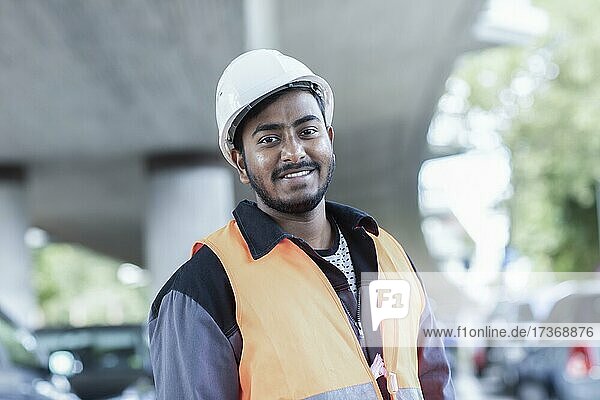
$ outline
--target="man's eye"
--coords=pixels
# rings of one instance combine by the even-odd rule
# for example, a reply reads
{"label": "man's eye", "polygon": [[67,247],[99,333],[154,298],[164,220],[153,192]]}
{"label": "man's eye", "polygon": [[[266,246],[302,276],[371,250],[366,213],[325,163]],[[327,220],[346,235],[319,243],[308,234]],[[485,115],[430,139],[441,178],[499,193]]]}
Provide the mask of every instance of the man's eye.
{"label": "man's eye", "polygon": [[308,136],[313,135],[318,132],[318,130],[314,128],[306,128],[308,129],[304,129],[301,133],[302,136]]}
{"label": "man's eye", "polygon": [[261,144],[270,144],[275,142],[279,139],[277,137],[273,136],[266,136],[262,138],[261,138],[258,143]]}

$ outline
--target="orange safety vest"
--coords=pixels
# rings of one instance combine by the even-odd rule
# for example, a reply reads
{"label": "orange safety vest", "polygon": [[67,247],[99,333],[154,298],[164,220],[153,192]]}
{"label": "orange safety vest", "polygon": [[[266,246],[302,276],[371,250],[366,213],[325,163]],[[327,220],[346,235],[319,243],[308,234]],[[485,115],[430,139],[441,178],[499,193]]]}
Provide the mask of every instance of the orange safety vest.
{"label": "orange safety vest", "polygon": [[[288,239],[284,239],[265,256],[254,261],[236,222],[232,220],[224,227],[194,245],[194,249],[205,244],[217,255],[225,269],[234,293],[236,305],[236,319],[244,342],[239,367],[239,375],[242,399],[320,399],[383,399],[339,298],[326,277],[314,261],[300,248]],[[371,235],[376,247],[380,275],[396,273],[409,282],[415,296],[411,296],[409,316],[401,320],[384,320],[381,325],[383,340],[383,356],[387,371],[395,373],[398,385],[397,399],[402,399],[406,389],[411,392],[410,399],[423,399],[418,376],[417,340],[420,316],[425,305],[423,289],[404,251],[391,235],[380,229],[378,236]],[[388,345],[397,342],[396,335],[403,335],[401,348]],[[388,389],[392,394],[395,390],[388,378]]]}

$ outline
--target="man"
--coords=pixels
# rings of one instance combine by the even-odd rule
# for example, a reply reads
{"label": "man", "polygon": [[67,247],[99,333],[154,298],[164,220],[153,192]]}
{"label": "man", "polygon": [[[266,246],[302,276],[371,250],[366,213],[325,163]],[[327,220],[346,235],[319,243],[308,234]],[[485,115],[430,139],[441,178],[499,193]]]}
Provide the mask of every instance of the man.
{"label": "man", "polygon": [[[242,183],[251,185],[256,194],[256,203],[243,200],[233,212],[234,219],[224,227],[194,245],[192,258],[176,271],[159,293],[152,306],[149,323],[151,357],[159,399],[427,399],[454,399],[454,393],[442,345],[422,347],[417,338],[420,328],[434,326],[434,320],[413,267],[400,245],[367,214],[351,207],[324,201],[335,167],[333,117],[333,95],[329,85],[300,62],[273,50],[254,50],[234,59],[225,70],[217,86],[216,110],[220,147],[225,158],[236,170]],[[360,301],[361,275],[365,273],[400,273],[414,289],[409,316],[400,321],[385,320],[377,334],[383,339],[379,346],[366,346],[361,320]],[[404,337],[410,345],[397,346],[396,337]]]}

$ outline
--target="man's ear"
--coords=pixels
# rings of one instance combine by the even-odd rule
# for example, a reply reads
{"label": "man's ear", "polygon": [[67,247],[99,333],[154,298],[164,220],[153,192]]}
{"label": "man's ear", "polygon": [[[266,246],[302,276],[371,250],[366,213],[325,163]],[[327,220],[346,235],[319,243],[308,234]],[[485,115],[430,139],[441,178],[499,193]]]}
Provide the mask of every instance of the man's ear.
{"label": "man's ear", "polygon": [[231,154],[232,158],[238,171],[240,182],[244,184],[249,184],[249,179],[247,173],[246,166],[242,152],[236,149],[232,149]]}
{"label": "man's ear", "polygon": [[331,124],[327,129],[327,133],[333,148],[334,135],[335,136],[333,127]]}

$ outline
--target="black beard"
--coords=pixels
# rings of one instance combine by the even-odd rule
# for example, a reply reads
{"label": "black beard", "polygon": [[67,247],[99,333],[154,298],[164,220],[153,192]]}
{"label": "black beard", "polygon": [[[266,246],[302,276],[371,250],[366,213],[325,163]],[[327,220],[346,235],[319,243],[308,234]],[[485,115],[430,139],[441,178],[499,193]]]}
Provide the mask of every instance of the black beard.
{"label": "black beard", "polygon": [[[247,172],[251,187],[262,201],[270,208],[283,213],[292,214],[301,214],[311,211],[320,203],[328,189],[333,177],[333,173],[335,168],[335,157],[332,155],[326,179],[323,185],[319,187],[317,192],[312,196],[302,198],[287,202],[272,198],[264,189],[259,179],[258,180],[248,168]],[[319,173],[322,167],[314,162],[305,162],[279,169],[273,172],[271,179],[275,181],[281,173],[293,168],[312,167]]]}

